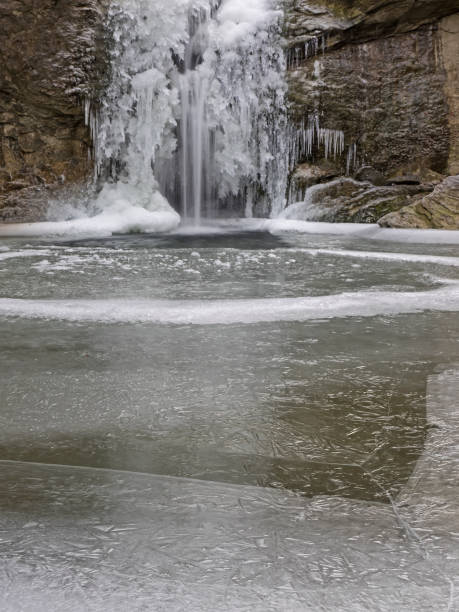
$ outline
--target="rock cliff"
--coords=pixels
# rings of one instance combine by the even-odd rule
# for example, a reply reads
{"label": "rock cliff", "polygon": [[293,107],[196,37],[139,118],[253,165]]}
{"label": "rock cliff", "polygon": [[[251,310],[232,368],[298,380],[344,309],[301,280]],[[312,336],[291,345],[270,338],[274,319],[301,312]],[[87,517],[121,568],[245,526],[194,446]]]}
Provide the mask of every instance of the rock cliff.
{"label": "rock cliff", "polygon": [[[293,130],[291,153],[293,171],[291,176],[290,201],[303,198],[307,186],[344,175],[373,183],[367,191],[362,211],[344,194],[336,194],[343,201],[335,220],[355,221],[362,220],[374,221],[388,212],[401,209],[419,198],[417,192],[411,201],[404,186],[416,183],[430,192],[447,174],[459,174],[459,0],[291,0],[287,6],[285,32],[288,48],[288,79]],[[388,185],[393,193],[384,194],[384,206],[378,208],[382,195],[374,186]],[[394,217],[386,217],[385,224],[389,224]],[[362,168],[366,168],[366,175],[361,179]],[[429,223],[424,215],[423,228]],[[393,196],[388,206],[388,194]]]}
{"label": "rock cliff", "polygon": [[100,0],[3,0],[0,4],[0,214],[3,220],[36,220],[42,216],[48,197],[63,187],[82,183],[91,172],[91,162],[88,156],[91,144],[84,114],[84,100],[96,98],[104,75],[104,35],[103,28],[104,2]]}

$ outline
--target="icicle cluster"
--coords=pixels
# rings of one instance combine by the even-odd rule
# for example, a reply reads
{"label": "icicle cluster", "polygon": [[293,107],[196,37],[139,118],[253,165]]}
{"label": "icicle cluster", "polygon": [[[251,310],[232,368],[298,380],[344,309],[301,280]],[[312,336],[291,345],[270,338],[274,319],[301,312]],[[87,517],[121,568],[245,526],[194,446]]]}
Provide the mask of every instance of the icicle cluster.
{"label": "icicle cluster", "polygon": [[313,114],[292,129],[289,141],[289,149],[290,169],[291,171],[299,159],[307,157],[311,157],[316,147],[324,147],[324,155],[326,159],[333,156],[335,158],[343,153],[345,148],[344,137],[344,132],[341,130],[321,128],[318,114]]}
{"label": "icicle cluster", "polygon": [[293,69],[298,67],[301,63],[303,61],[316,56],[320,53],[325,53],[327,42],[327,34],[315,36],[307,40],[301,45],[296,45],[288,51],[287,60],[287,67]]}

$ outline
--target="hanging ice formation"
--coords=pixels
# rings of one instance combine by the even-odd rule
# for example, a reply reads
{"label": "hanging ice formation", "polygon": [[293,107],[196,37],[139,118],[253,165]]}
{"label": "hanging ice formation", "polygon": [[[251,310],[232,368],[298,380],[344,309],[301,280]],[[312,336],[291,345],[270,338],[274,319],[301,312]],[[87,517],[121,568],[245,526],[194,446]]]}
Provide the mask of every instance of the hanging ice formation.
{"label": "hanging ice formation", "polygon": [[299,67],[303,61],[316,56],[320,53],[325,54],[327,46],[327,34],[314,36],[305,41],[304,43],[295,45],[294,47],[290,48],[287,54],[287,65],[289,69],[294,69]]}
{"label": "hanging ice formation", "polygon": [[340,156],[344,151],[345,146],[344,139],[344,132],[341,130],[321,128],[318,114],[313,114],[308,116],[306,120],[303,119],[301,123],[292,127],[289,139],[289,149],[290,169],[291,171],[299,159],[312,156],[315,147],[323,147],[325,158]]}
{"label": "hanging ice formation", "polygon": [[[304,199],[306,194],[305,187],[298,184],[293,173],[299,161],[303,161],[308,158],[313,158],[315,154],[321,150],[325,159],[336,158],[342,155],[345,149],[344,131],[321,127],[318,113],[314,113],[309,115],[299,123],[291,123],[289,127],[288,150],[290,178],[287,193],[287,205]],[[348,150],[347,161],[348,170],[356,161],[356,145],[351,145]]]}
{"label": "hanging ice formation", "polygon": [[96,120],[87,116],[92,126],[97,174],[106,182],[99,199],[103,206],[120,205],[139,206],[151,211],[171,211],[168,201],[185,217],[196,222],[235,202],[250,216],[253,204],[261,202],[267,211],[278,212],[284,204],[287,169],[286,137],[284,62],[280,33],[281,13],[270,0],[180,0],[125,0],[112,2],[109,14],[113,42],[111,52],[111,81]]}
{"label": "hanging ice formation", "polygon": [[352,170],[356,169],[357,163],[357,143],[355,142],[348,146],[348,149],[346,163],[346,175],[349,176]]}

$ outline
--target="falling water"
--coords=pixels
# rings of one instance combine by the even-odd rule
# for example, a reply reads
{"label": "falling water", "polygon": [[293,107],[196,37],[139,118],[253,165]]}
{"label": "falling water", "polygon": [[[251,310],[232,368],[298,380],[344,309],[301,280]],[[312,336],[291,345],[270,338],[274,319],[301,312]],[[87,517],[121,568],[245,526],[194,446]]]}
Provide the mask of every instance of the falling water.
{"label": "falling water", "polygon": [[275,213],[283,208],[287,173],[285,93],[285,63],[280,32],[281,13],[271,0],[224,0],[218,4],[213,0],[171,0],[167,3],[148,0],[125,0],[112,3],[109,13],[109,27],[112,34],[111,65],[111,81],[96,119],[92,118],[97,173],[105,183],[100,200],[109,203],[114,200],[155,211],[168,209],[170,204],[188,220],[199,224],[201,216],[215,216],[221,209],[235,205],[250,216],[254,204],[266,212]]}

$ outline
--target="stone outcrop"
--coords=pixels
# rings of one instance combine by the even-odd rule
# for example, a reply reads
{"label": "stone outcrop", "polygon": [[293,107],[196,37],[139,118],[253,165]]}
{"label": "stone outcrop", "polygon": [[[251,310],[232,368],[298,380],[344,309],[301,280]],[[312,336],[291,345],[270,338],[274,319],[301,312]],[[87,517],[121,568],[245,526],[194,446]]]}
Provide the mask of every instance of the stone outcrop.
{"label": "stone outcrop", "polygon": [[295,0],[289,0],[286,5],[287,9],[285,24],[288,41],[290,47],[308,40],[313,36],[328,35],[327,47],[347,43],[364,42],[415,30],[424,25],[432,23],[459,11],[457,0]]}
{"label": "stone outcrop", "polygon": [[104,0],[3,0],[0,5],[0,220],[36,220],[42,216],[47,200],[51,193],[58,193],[61,188],[80,183],[91,173],[92,167],[88,154],[91,144],[84,114],[84,99],[97,99],[98,91],[103,83],[105,45],[103,28]]}
{"label": "stone outcrop", "polygon": [[[291,0],[288,6],[285,28],[288,47],[288,76],[293,142],[304,141],[304,128],[316,125],[312,145],[301,148],[297,143],[290,154],[298,163],[291,176],[290,201],[298,197],[298,178],[305,165],[320,168],[326,163],[329,176],[345,175],[369,181],[380,187],[403,183],[430,185],[430,191],[446,174],[459,174],[459,0],[319,0]],[[380,209],[381,214],[399,210],[404,198],[404,205],[415,204],[408,193],[401,198],[383,198],[390,207]],[[352,205],[347,218],[344,212],[333,220],[357,221],[361,215]],[[371,215],[361,214],[373,220],[378,219],[378,210],[373,205]],[[342,143],[337,147],[326,146],[326,138]],[[318,175],[316,182],[323,182],[322,176]],[[319,129],[327,136],[319,137]],[[310,177],[308,187],[315,182]]]}
{"label": "stone outcrop", "polygon": [[433,192],[396,212],[392,212],[379,219],[379,224],[384,227],[405,228],[414,228],[425,229],[429,228],[444,229],[459,229],[459,175],[456,176],[450,176],[437,186]]}
{"label": "stone outcrop", "polygon": [[298,202],[286,208],[282,214],[283,218],[331,222],[375,223],[382,217],[391,212],[402,210],[408,205],[422,198],[432,191],[432,186],[428,184],[402,184],[386,186],[376,186],[367,181],[359,181],[346,177],[341,177],[327,183],[317,184],[307,190],[304,201]]}

